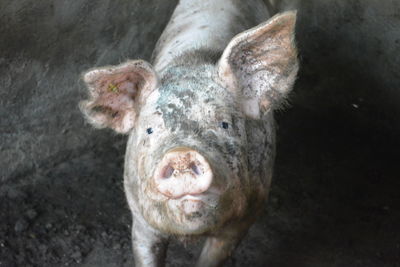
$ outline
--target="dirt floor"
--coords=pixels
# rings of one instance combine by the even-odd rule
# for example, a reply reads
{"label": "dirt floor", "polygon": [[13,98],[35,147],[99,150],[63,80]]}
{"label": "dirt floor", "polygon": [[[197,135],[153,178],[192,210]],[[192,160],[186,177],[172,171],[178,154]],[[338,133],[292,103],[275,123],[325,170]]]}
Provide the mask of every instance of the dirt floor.
{"label": "dirt floor", "polygon": [[[355,62],[332,48],[332,39],[327,38],[317,44],[308,36],[298,38],[302,67],[291,100],[291,107],[277,114],[278,128],[278,146],[275,173],[270,198],[263,215],[259,218],[226,266],[313,267],[400,267],[400,177],[399,173],[400,123],[399,109],[394,108],[400,98],[390,90],[392,84],[400,84],[398,76],[381,76],[359,67],[364,61]],[[10,70],[10,84],[5,72],[0,76],[1,94],[1,116],[1,167],[3,172],[0,187],[0,267],[55,267],[59,266],[102,267],[133,266],[130,239],[130,215],[122,188],[122,167],[126,137],[116,135],[107,130],[101,131],[94,130],[84,123],[75,105],[85,95],[76,89],[65,89],[77,84],[75,76],[89,65],[85,60],[95,63],[98,51],[107,47],[107,40],[103,41],[102,46],[86,58],[74,53],[67,43],[61,50],[40,53],[39,47],[30,48],[26,45],[8,50],[10,55],[21,56],[11,59],[3,54],[0,58],[0,70]],[[202,243],[185,244],[173,241],[168,252],[167,266],[188,266],[193,264]],[[63,33],[52,41],[71,35],[76,42],[81,38],[84,51],[91,51],[90,42],[83,37],[84,32],[96,31],[83,23],[83,27],[58,28]],[[141,38],[156,39],[169,14],[165,14],[145,33],[141,31]],[[71,52],[62,68],[55,68],[59,62],[43,60],[48,52],[54,55]],[[116,56],[114,51],[105,54],[96,64],[113,63],[125,55]],[[105,35],[125,36],[130,28],[109,28]],[[14,44],[23,37],[14,38],[10,27],[0,30]],[[50,93],[60,85],[67,91],[58,98]],[[327,36],[325,29],[315,28],[310,32],[322,38]],[[43,71],[47,61],[50,67],[43,76],[34,76],[35,71]],[[305,19],[298,24],[303,30],[309,22]],[[138,56],[149,57],[151,47]],[[75,22],[66,15],[62,24]],[[80,8],[87,10],[90,4],[85,2]],[[155,12],[149,3],[146,13]],[[62,80],[63,71],[67,76],[68,83]],[[393,77],[389,82],[378,77]],[[165,9],[172,11],[173,6],[164,5]],[[146,6],[142,1],[131,5]],[[30,29],[28,22],[21,29]],[[6,1],[1,12],[11,1]],[[27,61],[28,67],[20,67]],[[0,43],[0,48],[9,47]],[[41,100],[46,106],[39,106]],[[121,7],[121,12],[128,7]]]}

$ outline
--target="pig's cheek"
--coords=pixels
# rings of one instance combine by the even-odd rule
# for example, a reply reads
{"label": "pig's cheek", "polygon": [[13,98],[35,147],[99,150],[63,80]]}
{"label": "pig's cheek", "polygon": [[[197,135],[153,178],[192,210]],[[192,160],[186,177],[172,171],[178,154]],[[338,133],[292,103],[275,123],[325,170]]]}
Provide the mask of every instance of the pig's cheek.
{"label": "pig's cheek", "polygon": [[153,153],[156,150],[159,136],[153,135],[155,136],[150,136],[141,140],[140,145],[140,149],[138,149],[140,154],[138,168],[139,179],[141,184],[142,191],[144,195],[144,198],[149,198],[155,201],[164,201],[168,199],[168,198],[158,192],[154,183],[153,175],[154,171],[154,166],[158,163],[154,159]]}
{"label": "pig's cheek", "polygon": [[152,201],[161,202],[167,201],[168,199],[169,198],[164,195],[159,193],[156,187],[155,182],[152,176],[153,175],[149,175],[143,182],[143,191],[145,195],[145,197],[151,199]]}

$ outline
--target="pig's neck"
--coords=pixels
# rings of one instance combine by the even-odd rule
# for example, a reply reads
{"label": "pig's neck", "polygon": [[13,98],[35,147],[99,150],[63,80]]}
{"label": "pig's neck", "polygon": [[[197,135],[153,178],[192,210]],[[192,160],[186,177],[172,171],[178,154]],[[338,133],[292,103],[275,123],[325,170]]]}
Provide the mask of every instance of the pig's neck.
{"label": "pig's neck", "polygon": [[264,3],[260,0],[180,0],[180,1],[173,14],[171,19],[159,40],[153,53],[153,64],[156,70],[161,74],[169,66],[171,66],[175,59],[189,52],[197,51],[205,51],[222,52],[233,36],[262,22],[268,19],[269,15]]}

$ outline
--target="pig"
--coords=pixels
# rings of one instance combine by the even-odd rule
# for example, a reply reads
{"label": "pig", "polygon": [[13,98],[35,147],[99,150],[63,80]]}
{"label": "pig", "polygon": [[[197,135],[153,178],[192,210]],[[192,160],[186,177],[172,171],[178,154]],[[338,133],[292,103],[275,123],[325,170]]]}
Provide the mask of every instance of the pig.
{"label": "pig", "polygon": [[89,92],[89,98],[80,103],[80,107],[88,122],[97,128],[110,128],[119,133],[128,135],[124,171],[124,188],[129,206],[133,216],[132,231],[132,244],[136,266],[164,266],[168,242],[171,238],[188,239],[206,237],[204,246],[197,261],[197,266],[220,266],[228,258],[262,210],[270,188],[275,152],[275,127],[273,111],[281,107],[292,88],[298,71],[297,51],[294,40],[296,12],[290,11],[270,17],[269,12],[263,1],[255,0],[180,0],[153,53],[151,64],[143,60],[130,60],[119,65],[91,69],[82,75]]}

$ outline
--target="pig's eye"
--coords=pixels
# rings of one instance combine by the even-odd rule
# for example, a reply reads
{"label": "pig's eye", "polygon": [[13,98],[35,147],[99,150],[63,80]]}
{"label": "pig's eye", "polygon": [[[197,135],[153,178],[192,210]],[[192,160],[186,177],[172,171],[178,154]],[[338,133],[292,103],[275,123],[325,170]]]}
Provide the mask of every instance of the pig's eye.
{"label": "pig's eye", "polygon": [[147,128],[146,131],[148,135],[149,133],[149,135],[153,133],[153,129],[151,128]]}
{"label": "pig's eye", "polygon": [[229,123],[225,122],[223,122],[222,121],[221,126],[223,129],[228,129],[229,127]]}

